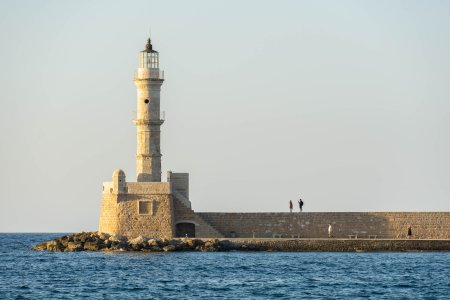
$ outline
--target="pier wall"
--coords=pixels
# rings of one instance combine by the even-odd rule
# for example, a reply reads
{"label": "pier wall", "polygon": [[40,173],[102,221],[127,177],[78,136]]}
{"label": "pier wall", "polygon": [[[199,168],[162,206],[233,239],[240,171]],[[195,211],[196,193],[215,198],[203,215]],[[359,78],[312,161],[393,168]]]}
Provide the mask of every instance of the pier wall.
{"label": "pier wall", "polygon": [[291,238],[295,237],[308,238],[324,238],[328,236],[328,224],[331,223],[333,228],[333,236],[337,238],[347,238],[352,235],[362,238],[368,238],[372,236],[379,238],[397,239],[406,238],[408,223],[412,226],[413,239],[450,239],[450,212],[313,212],[291,213],[228,213],[196,212],[201,218],[226,237],[249,238],[253,237],[260,238]]}

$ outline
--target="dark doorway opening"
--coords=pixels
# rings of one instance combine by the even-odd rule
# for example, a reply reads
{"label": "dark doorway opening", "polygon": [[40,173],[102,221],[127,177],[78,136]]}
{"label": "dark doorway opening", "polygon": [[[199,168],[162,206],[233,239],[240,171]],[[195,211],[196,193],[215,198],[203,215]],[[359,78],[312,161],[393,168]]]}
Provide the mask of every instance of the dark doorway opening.
{"label": "dark doorway opening", "polygon": [[176,224],[176,236],[179,237],[186,237],[186,235],[190,238],[196,237],[195,236],[195,224],[191,223],[188,223],[184,222],[186,223],[180,223]]}

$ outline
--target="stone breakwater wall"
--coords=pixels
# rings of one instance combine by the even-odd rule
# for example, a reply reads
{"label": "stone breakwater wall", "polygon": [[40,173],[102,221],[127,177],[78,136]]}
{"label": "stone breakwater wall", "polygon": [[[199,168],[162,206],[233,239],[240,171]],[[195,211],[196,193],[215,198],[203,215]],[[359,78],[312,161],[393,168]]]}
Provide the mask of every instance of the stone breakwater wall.
{"label": "stone breakwater wall", "polygon": [[399,239],[407,237],[407,228],[410,223],[414,239],[450,239],[450,212],[321,212],[267,213],[214,213],[196,212],[199,216],[225,237],[248,238],[254,237],[259,238],[324,238],[328,236],[328,224],[331,223],[333,228],[333,236],[337,238],[347,238],[352,235],[362,238],[376,238]]}
{"label": "stone breakwater wall", "polygon": [[336,239],[331,239],[233,239],[233,243],[244,245],[248,250],[258,249],[264,251],[293,252],[365,252],[388,251],[450,251],[450,240],[419,240],[397,239]]}
{"label": "stone breakwater wall", "polygon": [[129,251],[152,252],[193,251],[211,252],[220,251],[268,251],[291,252],[358,252],[381,251],[450,251],[450,240],[428,240],[396,239],[282,239],[172,239],[151,239],[140,236],[130,240],[126,238],[97,232],[83,232],[68,236],[64,236],[53,240],[44,242],[34,246],[33,250],[41,251],[64,252],[91,251]]}

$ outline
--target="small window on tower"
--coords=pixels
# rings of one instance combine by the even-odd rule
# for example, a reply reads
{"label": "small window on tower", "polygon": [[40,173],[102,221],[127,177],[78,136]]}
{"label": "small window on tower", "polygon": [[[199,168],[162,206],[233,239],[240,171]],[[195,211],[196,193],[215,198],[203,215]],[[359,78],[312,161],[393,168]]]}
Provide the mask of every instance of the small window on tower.
{"label": "small window on tower", "polygon": [[144,102],[147,104],[149,103],[149,100],[147,99],[146,98]]}
{"label": "small window on tower", "polygon": [[152,208],[151,202],[149,201],[139,201],[138,204],[138,213],[141,215],[146,215],[151,214]]}

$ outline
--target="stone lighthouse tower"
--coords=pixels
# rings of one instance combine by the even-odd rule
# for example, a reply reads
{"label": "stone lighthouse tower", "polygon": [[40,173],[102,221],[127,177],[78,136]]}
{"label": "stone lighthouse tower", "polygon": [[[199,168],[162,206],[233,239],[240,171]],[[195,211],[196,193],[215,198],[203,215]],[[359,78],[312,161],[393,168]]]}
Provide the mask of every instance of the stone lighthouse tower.
{"label": "stone lighthouse tower", "polygon": [[160,116],[160,91],[164,80],[163,72],[159,68],[159,53],[153,47],[149,37],[145,49],[139,53],[139,67],[134,79],[134,82],[137,88],[137,115],[134,123],[137,128],[137,144],[136,167],[137,182],[161,182],[161,162],[160,139],[160,127],[164,121]]}
{"label": "stone lighthouse tower", "polygon": [[213,228],[191,209],[191,203],[189,199],[189,173],[176,173],[171,171],[167,171],[167,182],[161,182],[160,128],[163,123],[160,113],[160,93],[164,78],[163,73],[159,68],[159,54],[153,47],[150,39],[148,39],[145,49],[139,52],[139,66],[134,78],[134,82],[137,88],[137,113],[134,123],[137,128],[137,141],[136,168],[137,182],[128,181],[125,172],[119,168],[115,170],[112,177],[112,181],[103,182],[102,191],[102,203],[100,212],[99,231],[131,238],[139,236],[158,238],[186,237],[184,236],[222,237],[221,233]]}

